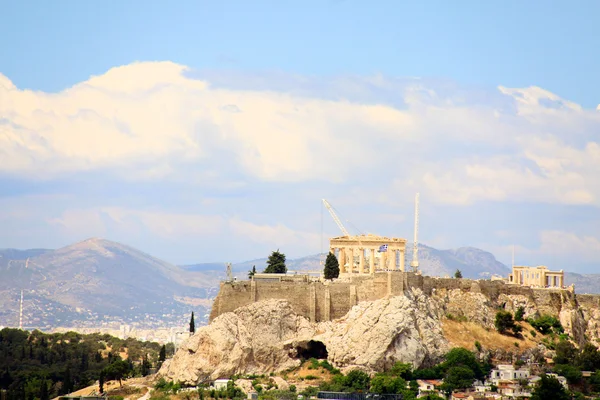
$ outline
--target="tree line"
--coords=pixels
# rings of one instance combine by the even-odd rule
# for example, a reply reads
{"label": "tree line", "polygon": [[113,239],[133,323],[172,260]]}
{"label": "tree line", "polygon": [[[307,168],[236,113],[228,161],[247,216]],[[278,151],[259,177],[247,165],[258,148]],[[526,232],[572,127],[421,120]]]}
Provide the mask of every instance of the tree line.
{"label": "tree line", "polygon": [[[6,328],[0,331],[0,389],[5,391],[7,400],[44,400],[72,392],[99,382],[101,390],[104,383],[109,380],[120,380],[127,377],[147,375],[152,367],[158,367],[169,353],[173,353],[173,347],[151,342],[143,342],[133,338],[121,339],[109,335],[99,334],[85,335],[73,332],[48,334],[35,330],[31,332],[15,329]],[[122,358],[120,353],[127,353],[126,359]]]}

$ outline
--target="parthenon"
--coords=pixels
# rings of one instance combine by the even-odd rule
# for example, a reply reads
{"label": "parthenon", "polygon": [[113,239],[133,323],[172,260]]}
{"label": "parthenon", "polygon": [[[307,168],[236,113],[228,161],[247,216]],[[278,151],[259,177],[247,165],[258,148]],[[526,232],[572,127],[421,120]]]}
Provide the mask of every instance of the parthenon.
{"label": "parthenon", "polygon": [[346,273],[373,274],[377,271],[396,270],[405,272],[405,255],[406,239],[396,238],[391,238],[367,234],[368,235],[345,236],[330,238],[330,252],[337,256],[340,268],[340,273]]}
{"label": "parthenon", "polygon": [[545,266],[530,267],[526,266],[513,266],[511,275],[509,273],[509,283],[514,283],[526,286],[545,288],[564,288],[564,274],[563,270],[557,271],[551,271]]}

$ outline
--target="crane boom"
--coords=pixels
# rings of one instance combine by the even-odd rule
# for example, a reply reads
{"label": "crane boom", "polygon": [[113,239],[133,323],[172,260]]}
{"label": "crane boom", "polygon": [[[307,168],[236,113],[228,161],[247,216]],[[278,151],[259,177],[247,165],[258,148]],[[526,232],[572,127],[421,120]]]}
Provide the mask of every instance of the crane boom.
{"label": "crane boom", "polygon": [[328,200],[322,199],[323,203],[328,210],[334,220],[345,236],[350,236],[349,232],[347,230],[344,226],[341,221],[336,214],[332,207],[327,201]]}

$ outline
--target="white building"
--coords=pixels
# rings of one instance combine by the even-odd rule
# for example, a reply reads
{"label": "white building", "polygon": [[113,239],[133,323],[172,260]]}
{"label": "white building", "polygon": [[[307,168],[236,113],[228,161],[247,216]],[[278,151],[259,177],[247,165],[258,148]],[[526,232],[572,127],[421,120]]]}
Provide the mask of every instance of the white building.
{"label": "white building", "polygon": [[212,385],[215,390],[227,389],[227,385],[230,380],[231,379],[216,379],[213,383]]}
{"label": "white building", "polygon": [[513,365],[499,365],[491,371],[489,380],[493,385],[498,386],[500,381],[504,381],[524,379],[529,379],[530,375],[530,372],[528,368],[521,368],[515,369]]}

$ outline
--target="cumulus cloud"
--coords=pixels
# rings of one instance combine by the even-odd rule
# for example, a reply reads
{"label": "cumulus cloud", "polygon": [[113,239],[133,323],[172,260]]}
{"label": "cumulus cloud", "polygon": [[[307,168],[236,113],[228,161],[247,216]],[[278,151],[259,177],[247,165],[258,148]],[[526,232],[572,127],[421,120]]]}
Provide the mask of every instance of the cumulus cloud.
{"label": "cumulus cloud", "polygon": [[[600,115],[538,87],[515,89],[501,87],[486,94],[413,79],[398,81],[382,77],[339,79],[333,87],[346,97],[336,99],[318,94],[319,82],[296,78],[283,90],[260,90],[260,82],[241,90],[194,75],[187,67],[168,62],[145,62],[118,67],[56,94],[19,90],[3,75],[0,80],[0,171],[5,174],[33,179],[48,179],[80,171],[107,171],[120,179],[153,180],[182,178],[200,184],[210,180],[228,183],[249,180],[280,182],[307,182],[317,180],[377,187],[391,193],[408,188],[420,190],[441,203],[466,204],[482,200],[520,200],[575,204],[600,204],[600,187],[595,175],[600,168],[600,148],[595,133],[600,129]],[[303,85],[313,89],[298,92]]]}
{"label": "cumulus cloud", "polygon": [[[600,111],[585,108],[541,88],[474,88],[447,81],[382,76],[318,78],[284,74],[273,75],[191,70],[185,66],[169,62],[143,62],[117,67],[55,94],[20,89],[0,73],[0,179],[29,183],[50,182],[85,182],[80,192],[62,202],[19,204],[19,198],[0,210],[0,220],[7,225],[27,222],[2,233],[1,239],[28,238],[35,229],[39,237],[46,237],[53,228],[71,240],[90,236],[151,237],[158,241],[187,240],[192,247],[194,238],[205,238],[207,248],[234,239],[249,245],[248,250],[292,246],[297,254],[313,253],[320,243],[318,211],[313,210],[324,196],[346,211],[354,223],[376,234],[383,230],[405,237],[411,235],[413,193],[419,191],[433,218],[435,207],[458,207],[492,203],[569,205],[597,209],[600,204]],[[563,227],[532,227],[529,234],[545,231],[542,243],[535,254],[549,254],[562,243],[571,243],[564,251],[594,247],[593,237],[549,234]],[[451,245],[454,232],[439,229],[447,217],[438,215],[438,225],[422,231],[432,239],[443,237]],[[147,198],[127,186],[143,185]],[[112,187],[83,195],[108,181]],[[35,225],[35,221],[47,223],[46,230]],[[489,228],[494,231],[506,228],[498,225]]]}

